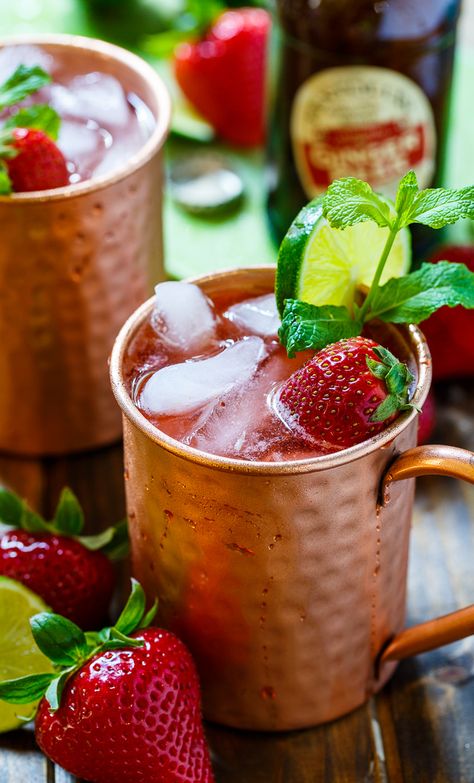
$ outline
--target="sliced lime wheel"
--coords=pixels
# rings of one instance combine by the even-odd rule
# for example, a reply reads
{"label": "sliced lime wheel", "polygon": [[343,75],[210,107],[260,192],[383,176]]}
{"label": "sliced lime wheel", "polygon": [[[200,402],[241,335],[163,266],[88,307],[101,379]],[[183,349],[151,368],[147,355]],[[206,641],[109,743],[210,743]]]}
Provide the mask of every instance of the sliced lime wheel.
{"label": "sliced lime wheel", "polygon": [[[292,224],[280,247],[276,283],[276,296],[279,309],[282,314],[285,298],[298,299],[316,305],[332,304],[350,306],[354,300],[355,291],[358,286],[370,286],[389,232],[387,228],[382,228],[371,222],[358,223],[343,230],[332,228],[322,215],[322,196],[302,209]],[[409,231],[406,227],[398,233],[381,277],[381,284],[393,277],[401,276],[409,270],[411,259],[411,239]]]}
{"label": "sliced lime wheel", "polygon": [[[32,634],[29,621],[32,616],[48,609],[41,598],[20,583],[5,577],[0,577],[0,681],[7,680],[28,675],[53,671],[52,664],[37,647]],[[5,732],[16,728],[23,723],[22,717],[32,715],[36,703],[18,705],[10,704],[0,700],[0,732]]]}

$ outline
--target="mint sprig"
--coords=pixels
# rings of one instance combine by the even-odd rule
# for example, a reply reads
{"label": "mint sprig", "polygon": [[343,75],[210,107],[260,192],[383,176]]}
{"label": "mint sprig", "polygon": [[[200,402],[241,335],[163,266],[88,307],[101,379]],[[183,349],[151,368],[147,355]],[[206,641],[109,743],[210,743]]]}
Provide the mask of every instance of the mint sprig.
{"label": "mint sprig", "polygon": [[124,559],[128,552],[128,529],[126,519],[93,536],[81,536],[84,525],[84,514],[77,498],[70,488],[66,487],[62,490],[52,521],[48,521],[32,510],[27,502],[19,497],[13,492],[4,488],[0,488],[0,523],[13,528],[20,528],[30,533],[68,536],[77,540],[88,549],[92,551],[100,550],[112,560]]}
{"label": "mint sprig", "polygon": [[333,228],[344,229],[359,222],[370,221],[388,229],[388,235],[370,288],[361,306],[354,302],[351,311],[345,307],[314,306],[294,300],[286,300],[279,336],[289,355],[310,348],[317,351],[329,344],[343,338],[361,334],[365,324],[376,318],[393,323],[420,323],[442,306],[474,308],[474,274],[464,265],[441,261],[436,264],[425,264],[417,271],[399,278],[392,278],[382,286],[378,285],[398,231],[413,223],[421,223],[437,229],[464,218],[474,219],[474,185],[457,190],[442,188],[419,190],[415,173],[411,170],[400,180],[395,204],[374,192],[367,183],[350,177],[334,181],[329,187],[323,199],[323,214]]}
{"label": "mint sprig", "polygon": [[54,712],[59,708],[63,691],[70,677],[95,655],[112,649],[130,649],[143,646],[144,641],[128,636],[149,626],[155,617],[157,606],[156,600],[148,612],[145,611],[145,596],[142,586],[132,578],[132,587],[130,596],[115,625],[104,629],[100,632],[85,633],[71,621],[59,615],[43,612],[31,618],[30,623],[33,636],[38,647],[53,663],[56,671],[52,673],[42,673],[0,682],[0,699],[13,704],[25,704],[39,700],[44,696]]}
{"label": "mint sprig", "polygon": [[14,72],[4,83],[0,85],[0,111],[9,106],[15,105],[47,84],[51,83],[51,77],[39,66],[28,66],[20,64]]}

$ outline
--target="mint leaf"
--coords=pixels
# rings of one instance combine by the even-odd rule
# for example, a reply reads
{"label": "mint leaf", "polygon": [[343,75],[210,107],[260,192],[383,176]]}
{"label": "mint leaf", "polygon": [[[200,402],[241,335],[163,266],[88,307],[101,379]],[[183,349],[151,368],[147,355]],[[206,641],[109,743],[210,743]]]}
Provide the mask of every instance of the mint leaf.
{"label": "mint leaf", "polygon": [[401,214],[400,228],[411,223],[420,223],[438,229],[464,218],[474,219],[474,186],[469,186],[458,190],[439,188],[419,191]]}
{"label": "mint leaf", "polygon": [[86,658],[91,649],[82,630],[73,622],[59,615],[53,613],[43,612],[31,617],[30,624],[34,638],[39,649],[58,666],[67,666],[76,665]]}
{"label": "mint leaf", "polygon": [[7,129],[20,127],[25,128],[31,128],[43,131],[52,139],[56,141],[58,137],[61,120],[57,112],[51,106],[40,104],[36,104],[21,109],[7,119],[4,126]]}
{"label": "mint leaf", "polygon": [[13,105],[23,100],[27,96],[36,92],[45,85],[51,82],[51,77],[39,66],[31,66],[20,65],[15,71],[0,87],[0,111],[6,107]]}
{"label": "mint leaf", "polygon": [[7,680],[0,683],[0,699],[9,703],[18,704],[27,704],[39,700],[45,693],[49,685],[58,676],[53,673],[38,674],[30,675],[12,680]]}
{"label": "mint leaf", "polygon": [[387,322],[402,323],[419,323],[427,318],[440,307],[461,305],[467,308],[474,308],[474,274],[463,264],[441,261],[434,264],[422,264],[419,270],[400,278],[392,278],[374,293],[366,320],[377,318]]}
{"label": "mint leaf", "polygon": [[327,305],[318,307],[298,300],[286,299],[282,322],[279,332],[279,339],[286,348],[289,357],[293,358],[297,352],[307,349],[319,350],[330,344],[344,338],[356,336],[361,333],[361,323],[351,318],[347,308],[340,306]]}
{"label": "mint leaf", "polygon": [[409,214],[412,205],[415,198],[419,192],[419,189],[416,175],[414,171],[409,171],[402,179],[399,184],[397,191],[395,206],[400,221],[404,226],[403,219],[404,215]]}
{"label": "mint leaf", "polygon": [[52,524],[56,532],[70,536],[78,535],[82,530],[84,523],[84,517],[83,512],[78,500],[74,494],[69,488],[65,487],[62,491],[60,497]]}
{"label": "mint leaf", "polygon": [[144,591],[140,584],[136,579],[131,579],[132,589],[126,605],[114,626],[115,629],[124,635],[131,633],[139,627],[145,613],[145,607],[146,603]]}
{"label": "mint leaf", "polygon": [[343,229],[360,222],[371,220],[381,227],[391,227],[393,222],[392,210],[388,201],[374,192],[368,183],[351,177],[336,180],[329,186],[323,200],[323,214],[333,228]]}
{"label": "mint leaf", "polygon": [[20,525],[23,512],[23,504],[19,497],[14,493],[3,488],[0,488],[0,521],[1,523],[15,527],[19,527]]}

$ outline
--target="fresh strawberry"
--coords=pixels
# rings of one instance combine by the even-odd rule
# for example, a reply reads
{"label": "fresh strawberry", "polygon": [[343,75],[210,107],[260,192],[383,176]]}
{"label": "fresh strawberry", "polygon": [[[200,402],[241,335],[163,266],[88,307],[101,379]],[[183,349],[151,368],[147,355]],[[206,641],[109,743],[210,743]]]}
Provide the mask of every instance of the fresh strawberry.
{"label": "fresh strawberry", "polygon": [[0,698],[16,703],[24,703],[45,694],[40,704],[36,719],[36,740],[45,754],[73,775],[94,783],[212,783],[214,779],[201,719],[199,682],[194,663],[186,647],[173,633],[155,628],[147,628],[153,618],[156,606],[145,616],[145,597],[140,585],[133,580],[132,594],[115,627],[84,635],[78,627],[61,617],[44,613],[32,618],[32,631],[38,645],[61,671],[50,675],[38,675],[0,684]]}
{"label": "fresh strawberry", "polygon": [[106,621],[109,606],[115,584],[115,573],[110,558],[123,555],[126,548],[126,523],[110,529],[94,537],[80,537],[84,521],[82,511],[73,493],[68,489],[63,490],[53,522],[48,522],[30,510],[27,504],[5,489],[0,489],[0,522],[10,526],[0,537],[0,574],[21,582],[42,597],[46,604],[52,609],[84,627],[97,628]]}
{"label": "fresh strawberry", "polygon": [[[440,309],[422,324],[422,330],[427,338],[433,361],[433,377],[436,379],[454,377],[469,376],[474,374],[474,312],[461,306],[452,308],[445,306]],[[474,273],[474,247],[464,246],[446,246],[441,248],[429,259],[433,264],[443,260],[447,260],[464,264]]]}
{"label": "fresh strawberry", "polygon": [[433,392],[430,390],[420,413],[418,425],[418,444],[425,444],[429,441],[434,430],[436,422],[436,413],[435,398]]}
{"label": "fresh strawberry", "polygon": [[69,184],[69,175],[65,158],[53,140],[44,131],[28,128],[15,128],[10,131],[11,137],[10,143],[2,142],[10,149],[14,156],[8,156],[5,162],[12,187],[15,192],[26,192],[43,190],[61,187]]}
{"label": "fresh strawberry", "polygon": [[284,382],[277,395],[277,404],[281,417],[301,434],[302,438],[332,450],[347,448],[375,435],[395,419],[400,411],[408,408],[409,390],[413,377],[406,366],[395,358],[389,351],[370,339],[362,337],[355,337],[331,344],[318,353]]}
{"label": "fresh strawberry", "polygon": [[175,51],[174,64],[176,78],[185,95],[197,110],[211,123],[222,138],[237,145],[252,146],[262,144],[265,137],[265,84],[267,43],[270,27],[270,16],[264,9],[242,8],[223,12],[200,41],[180,44]]}

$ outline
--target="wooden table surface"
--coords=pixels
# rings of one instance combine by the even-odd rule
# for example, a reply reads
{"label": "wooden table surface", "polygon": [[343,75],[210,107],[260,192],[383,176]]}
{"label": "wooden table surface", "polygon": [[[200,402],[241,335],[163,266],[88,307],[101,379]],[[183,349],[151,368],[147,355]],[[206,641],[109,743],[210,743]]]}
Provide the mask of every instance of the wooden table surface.
{"label": "wooden table surface", "polygon": [[[402,663],[392,681],[376,699],[342,720],[315,729],[282,734],[241,733],[212,725],[207,726],[218,783],[474,783],[474,636],[461,642]],[[431,478],[419,480],[412,536],[408,620],[410,624],[451,611],[474,601],[474,487],[449,479]],[[70,485],[84,506],[90,532],[120,519],[124,512],[121,446],[116,446],[93,453],[58,459],[25,460],[0,457],[0,480],[24,495],[47,515],[52,512],[62,485]],[[76,783],[68,774],[48,762],[35,748],[32,729],[26,728],[0,737],[0,783]],[[436,391],[439,410],[437,440],[474,449],[474,381],[465,381],[439,387]]]}

